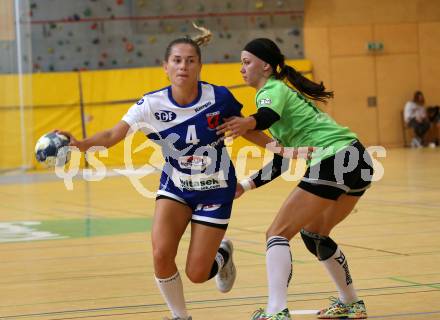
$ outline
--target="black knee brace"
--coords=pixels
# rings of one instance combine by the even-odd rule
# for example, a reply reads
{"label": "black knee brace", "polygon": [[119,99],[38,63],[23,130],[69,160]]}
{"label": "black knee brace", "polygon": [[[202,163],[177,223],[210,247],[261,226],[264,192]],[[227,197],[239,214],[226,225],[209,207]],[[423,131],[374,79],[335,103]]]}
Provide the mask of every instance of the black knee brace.
{"label": "black knee brace", "polygon": [[307,249],[313,254],[321,261],[326,260],[332,256],[333,256],[337,249],[337,245],[330,237],[324,236],[301,229],[301,236]]}

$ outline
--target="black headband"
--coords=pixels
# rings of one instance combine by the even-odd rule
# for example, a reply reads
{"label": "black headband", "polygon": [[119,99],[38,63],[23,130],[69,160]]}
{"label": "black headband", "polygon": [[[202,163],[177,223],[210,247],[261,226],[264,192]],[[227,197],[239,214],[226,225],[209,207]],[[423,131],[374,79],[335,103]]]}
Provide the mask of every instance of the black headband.
{"label": "black headband", "polygon": [[265,62],[269,64],[273,69],[275,73],[278,65],[282,63],[284,59],[284,57],[277,46],[272,40],[264,38],[259,38],[251,41],[245,46],[243,50],[251,53]]}

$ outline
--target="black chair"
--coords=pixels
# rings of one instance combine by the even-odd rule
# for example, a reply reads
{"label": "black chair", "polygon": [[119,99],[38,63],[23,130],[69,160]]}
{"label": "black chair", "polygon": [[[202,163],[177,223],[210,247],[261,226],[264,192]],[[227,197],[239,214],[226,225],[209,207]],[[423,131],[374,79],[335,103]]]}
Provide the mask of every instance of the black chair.
{"label": "black chair", "polygon": [[402,130],[404,145],[404,147],[411,147],[411,140],[413,139],[414,135],[412,128],[408,126],[404,119],[404,112],[403,109],[400,113],[401,122],[402,126]]}

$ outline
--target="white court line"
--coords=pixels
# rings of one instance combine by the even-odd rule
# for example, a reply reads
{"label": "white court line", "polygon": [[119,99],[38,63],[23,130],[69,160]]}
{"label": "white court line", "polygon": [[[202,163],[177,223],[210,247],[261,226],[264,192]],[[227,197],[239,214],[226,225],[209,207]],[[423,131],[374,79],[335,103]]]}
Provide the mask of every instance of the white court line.
{"label": "white court line", "polygon": [[291,313],[289,314],[294,315],[303,315],[312,314],[316,315],[319,311],[320,310],[294,310],[289,312]]}

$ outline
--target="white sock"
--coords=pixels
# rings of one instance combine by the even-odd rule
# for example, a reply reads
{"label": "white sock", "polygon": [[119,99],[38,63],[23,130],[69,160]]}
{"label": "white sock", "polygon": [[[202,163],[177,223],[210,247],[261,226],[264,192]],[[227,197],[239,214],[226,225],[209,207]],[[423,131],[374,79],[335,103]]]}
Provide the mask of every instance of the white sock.
{"label": "white sock", "polygon": [[351,276],[349,270],[347,261],[343,253],[338,246],[336,250],[335,254],[326,260],[320,261],[324,266],[331,277],[335,283],[338,291],[340,300],[344,303],[347,304],[358,301],[358,298],[354,288]]}
{"label": "white sock", "polygon": [[174,317],[186,318],[188,316],[185,304],[182,281],[178,271],[174,275],[168,278],[164,279],[158,279],[156,276],[156,282],[161,292],[161,293]]}
{"label": "white sock", "polygon": [[267,242],[266,263],[269,295],[266,311],[269,314],[275,314],[285,309],[287,304],[287,295],[288,287],[292,274],[292,257],[290,249],[289,242],[286,238],[278,236],[273,236],[268,239]]}

